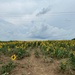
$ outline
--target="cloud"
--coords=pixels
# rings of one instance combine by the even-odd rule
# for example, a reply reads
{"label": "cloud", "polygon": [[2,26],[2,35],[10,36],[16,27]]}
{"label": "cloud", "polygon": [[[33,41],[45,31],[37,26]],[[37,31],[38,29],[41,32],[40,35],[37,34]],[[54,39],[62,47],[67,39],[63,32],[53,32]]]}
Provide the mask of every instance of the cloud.
{"label": "cloud", "polygon": [[[65,0],[67,1],[63,0],[40,0],[42,1],[38,0],[39,1],[35,0],[11,0],[13,1],[7,0],[0,0],[0,39],[3,40],[27,40],[34,39],[32,40],[37,39],[70,39],[74,37],[75,37],[75,33],[74,35],[75,29],[74,30],[75,26],[75,12],[74,14],[75,4],[74,6],[75,1],[73,0]],[[66,13],[68,12],[73,12],[71,13]]]}
{"label": "cloud", "polygon": [[[39,25],[35,24],[35,25],[29,33],[30,33],[30,36],[28,36],[35,39],[64,39],[68,37],[66,35],[70,33],[70,30],[66,30],[62,28],[55,27],[48,24],[43,24],[43,23]],[[62,37],[63,38],[61,38],[61,37]]]}
{"label": "cloud", "polygon": [[36,16],[40,16],[45,14],[51,10],[50,6],[46,7],[48,8],[43,8],[40,12],[36,14]]}
{"label": "cloud", "polygon": [[27,40],[40,39],[42,40],[47,39],[53,39],[51,40],[56,39],[66,39],[68,37],[67,34],[69,35],[71,32],[70,30],[66,30],[62,28],[55,27],[48,24],[42,23],[39,24],[38,22],[34,22],[32,27],[32,24],[26,25],[24,25],[20,26],[22,25],[18,26],[17,24],[17,26],[3,20],[1,20],[0,25],[0,32],[1,30],[0,38],[3,40],[12,40],[10,39],[15,40],[21,40],[19,39],[23,40]]}
{"label": "cloud", "polygon": [[21,0],[16,0],[12,1],[8,1],[0,2],[0,18],[1,16],[4,17],[17,17],[22,16],[26,14],[30,14],[34,12],[35,8],[33,7],[36,7],[36,2],[31,0],[30,1],[26,0],[27,1]]}

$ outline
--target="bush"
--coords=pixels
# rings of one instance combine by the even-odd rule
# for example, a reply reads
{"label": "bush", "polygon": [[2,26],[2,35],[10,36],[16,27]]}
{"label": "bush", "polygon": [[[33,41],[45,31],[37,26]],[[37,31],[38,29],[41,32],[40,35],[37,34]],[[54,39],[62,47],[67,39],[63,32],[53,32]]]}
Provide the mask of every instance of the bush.
{"label": "bush", "polygon": [[75,38],[71,39],[74,40],[75,40]]}
{"label": "bush", "polygon": [[15,69],[15,66],[11,60],[8,64],[2,66],[1,71],[0,69],[1,74],[5,74],[6,75],[6,73],[10,73],[13,69],[14,67]]}
{"label": "bush", "polygon": [[66,69],[67,66],[65,61],[64,61],[60,63],[60,69],[63,73],[67,70]]}
{"label": "bush", "polygon": [[17,59],[21,59],[25,57],[26,53],[26,51],[22,49],[17,49],[15,53],[17,57]]}
{"label": "bush", "polygon": [[69,59],[70,65],[72,70],[75,70],[75,55],[72,53],[71,52]]}
{"label": "bush", "polygon": [[37,58],[41,57],[39,55],[39,53],[36,49],[35,52],[36,53],[34,53],[36,58]]}

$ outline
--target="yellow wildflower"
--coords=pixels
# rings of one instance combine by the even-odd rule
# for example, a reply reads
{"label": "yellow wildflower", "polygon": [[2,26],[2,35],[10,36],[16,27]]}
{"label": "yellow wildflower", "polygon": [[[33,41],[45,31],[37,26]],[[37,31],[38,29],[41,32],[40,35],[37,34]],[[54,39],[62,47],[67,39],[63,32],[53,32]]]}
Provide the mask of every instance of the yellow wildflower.
{"label": "yellow wildflower", "polygon": [[15,54],[11,56],[11,59],[14,60],[16,59],[16,55]]}

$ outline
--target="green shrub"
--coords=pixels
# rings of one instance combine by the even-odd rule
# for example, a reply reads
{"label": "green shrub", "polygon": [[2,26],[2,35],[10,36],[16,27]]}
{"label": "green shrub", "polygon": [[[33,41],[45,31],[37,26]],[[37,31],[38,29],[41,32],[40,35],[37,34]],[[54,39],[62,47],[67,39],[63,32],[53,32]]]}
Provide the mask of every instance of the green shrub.
{"label": "green shrub", "polygon": [[25,57],[26,53],[26,51],[22,49],[17,49],[15,52],[15,53],[17,57],[17,59],[21,59]]}
{"label": "green shrub", "polygon": [[60,70],[64,73],[66,70],[67,66],[65,61],[63,62],[61,62],[60,65]]}
{"label": "green shrub", "polygon": [[11,60],[8,64],[2,66],[1,71],[0,69],[1,74],[5,74],[6,75],[5,73],[10,73],[13,69],[14,67],[15,69],[15,66]]}
{"label": "green shrub", "polygon": [[34,54],[36,58],[37,56],[37,58],[40,57],[39,53],[36,49]]}
{"label": "green shrub", "polygon": [[75,55],[72,53],[71,52],[69,59],[70,65],[72,70],[75,70]]}

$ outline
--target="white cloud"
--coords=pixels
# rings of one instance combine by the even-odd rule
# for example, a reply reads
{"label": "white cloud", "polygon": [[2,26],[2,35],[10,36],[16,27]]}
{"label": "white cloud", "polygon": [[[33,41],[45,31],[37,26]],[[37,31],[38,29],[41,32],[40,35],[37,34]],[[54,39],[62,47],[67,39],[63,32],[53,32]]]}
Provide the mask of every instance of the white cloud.
{"label": "white cloud", "polygon": [[[6,0],[0,0],[0,38],[3,40],[10,40],[17,39],[21,40],[36,39],[70,39],[74,37],[75,37],[75,33],[74,35],[75,29],[74,31],[75,25],[74,26],[75,22],[75,10],[74,12],[75,7],[74,2],[75,4],[75,0],[65,0],[67,1],[63,0],[40,0],[42,1],[38,0],[37,1],[35,0],[11,0],[13,1],[8,0],[4,1]],[[39,16],[35,16],[38,14],[39,14]],[[66,13],[69,12],[71,13]]]}

